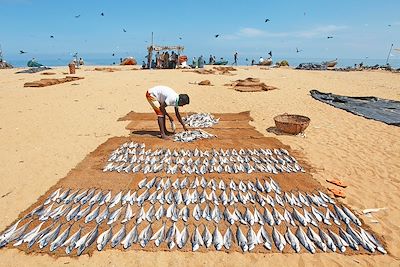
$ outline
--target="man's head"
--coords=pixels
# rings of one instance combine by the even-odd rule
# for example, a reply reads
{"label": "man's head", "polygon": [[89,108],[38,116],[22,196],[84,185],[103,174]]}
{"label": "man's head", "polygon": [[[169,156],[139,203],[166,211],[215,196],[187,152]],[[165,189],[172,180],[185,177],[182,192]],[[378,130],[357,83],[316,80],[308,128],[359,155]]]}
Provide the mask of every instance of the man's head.
{"label": "man's head", "polygon": [[183,106],[189,104],[190,100],[189,101],[189,96],[186,94],[179,94],[178,105],[179,106]]}

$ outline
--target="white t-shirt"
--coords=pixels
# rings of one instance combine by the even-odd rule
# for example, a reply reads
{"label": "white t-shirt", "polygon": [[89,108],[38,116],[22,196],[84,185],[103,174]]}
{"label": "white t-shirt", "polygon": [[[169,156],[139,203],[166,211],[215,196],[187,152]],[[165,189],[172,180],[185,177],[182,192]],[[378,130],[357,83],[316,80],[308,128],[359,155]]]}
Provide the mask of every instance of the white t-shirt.
{"label": "white t-shirt", "polygon": [[149,89],[148,92],[157,99],[160,104],[160,105],[164,103],[168,106],[174,106],[174,107],[178,106],[178,102],[179,96],[172,88],[165,86],[156,86]]}

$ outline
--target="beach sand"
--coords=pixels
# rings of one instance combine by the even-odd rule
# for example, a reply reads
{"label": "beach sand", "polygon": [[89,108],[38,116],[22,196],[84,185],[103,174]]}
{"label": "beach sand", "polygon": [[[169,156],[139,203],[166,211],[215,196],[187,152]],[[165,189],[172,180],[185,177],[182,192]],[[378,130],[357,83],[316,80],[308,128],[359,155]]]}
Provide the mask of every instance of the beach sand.
{"label": "beach sand", "polygon": [[[126,67],[114,72],[92,71],[95,67],[85,67],[73,75],[85,78],[78,81],[41,88],[23,88],[24,83],[47,77],[40,74],[15,74],[15,69],[0,71],[0,158],[1,165],[0,174],[0,227],[1,231],[45,192],[80,162],[90,152],[111,137],[128,135],[127,122],[116,120],[133,110],[139,112],[152,112],[144,96],[145,92],[149,87],[159,84],[167,85],[182,93],[189,93],[192,102],[181,110],[186,111],[224,113],[250,110],[254,121],[250,123],[266,136],[275,137],[293,149],[300,151],[314,170],[313,177],[327,188],[332,186],[324,181],[329,178],[339,178],[350,185],[344,190],[348,197],[342,201],[359,213],[366,208],[388,208],[373,214],[373,218],[360,215],[369,226],[386,240],[389,255],[368,255],[344,256],[337,253],[299,254],[272,254],[210,252],[204,253],[178,252],[154,252],[109,250],[94,253],[93,257],[83,256],[76,258],[53,258],[47,255],[28,255],[16,249],[0,249],[0,266],[51,266],[68,264],[68,266],[115,266],[128,265],[135,266],[174,265],[241,266],[246,265],[263,266],[299,265],[346,266],[358,263],[362,266],[400,266],[400,210],[398,204],[400,200],[400,128],[357,116],[315,100],[308,94],[311,89],[351,96],[375,96],[389,99],[400,100],[400,75],[386,72],[339,72],[299,71],[288,69],[260,69],[256,67],[239,67],[234,76],[220,75],[203,75],[179,70],[141,71]],[[311,117],[311,123],[304,137],[297,136],[277,135],[266,130],[274,126],[273,117],[284,112],[300,114]],[[246,93],[237,92],[223,85],[246,77],[253,77],[278,88],[269,92]],[[50,70],[57,73],[50,78],[64,78],[67,67]],[[214,86],[199,86],[191,83],[200,81],[209,79]]]}

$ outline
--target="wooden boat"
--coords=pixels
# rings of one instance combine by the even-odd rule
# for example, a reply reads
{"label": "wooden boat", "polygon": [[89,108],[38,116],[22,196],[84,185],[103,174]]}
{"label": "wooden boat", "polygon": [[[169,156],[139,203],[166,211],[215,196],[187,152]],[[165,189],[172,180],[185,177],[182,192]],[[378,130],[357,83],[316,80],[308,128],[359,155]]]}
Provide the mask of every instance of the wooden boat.
{"label": "wooden boat", "polygon": [[120,64],[121,65],[135,65],[137,64],[136,60],[132,57],[126,57],[128,58],[124,58]]}
{"label": "wooden boat", "polygon": [[262,63],[258,63],[257,65],[264,66],[269,66],[273,64],[271,63],[273,63],[271,59],[265,59]]}
{"label": "wooden boat", "polygon": [[324,62],[324,63],[328,68],[332,68],[336,66],[337,62],[337,59],[329,61]]}
{"label": "wooden boat", "polygon": [[218,61],[214,62],[215,63],[211,65],[227,65],[228,63],[228,61]]}

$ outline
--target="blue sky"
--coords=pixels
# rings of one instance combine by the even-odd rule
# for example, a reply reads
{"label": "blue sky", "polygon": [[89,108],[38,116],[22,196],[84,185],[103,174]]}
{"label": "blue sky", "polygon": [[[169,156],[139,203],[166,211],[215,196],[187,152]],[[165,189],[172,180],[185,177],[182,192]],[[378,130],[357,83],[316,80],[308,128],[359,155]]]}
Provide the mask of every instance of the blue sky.
{"label": "blue sky", "polygon": [[[191,56],[214,54],[218,56],[231,57],[236,50],[240,57],[256,58],[265,56],[271,49],[275,57],[286,58],[385,58],[391,43],[400,48],[400,0],[374,1],[370,0],[300,1],[281,1],[251,0],[243,1],[213,0],[191,1],[187,0],[165,1],[110,1],[72,0],[68,1],[46,0],[0,0],[2,23],[0,30],[0,41],[4,55],[12,58],[51,57],[66,57],[76,50],[82,55],[110,55],[115,52],[117,58],[133,54],[141,60],[145,53],[145,48],[149,43],[152,30],[155,37],[155,43],[168,45],[179,44],[185,46],[185,53]],[[20,49],[29,52],[23,55],[17,55]],[[393,52],[395,58],[399,58],[399,53]],[[213,36],[220,33],[218,39]],[[265,23],[266,17],[271,20]],[[296,48],[302,51],[297,54]],[[104,16],[99,15],[104,11]],[[332,39],[326,38],[333,35]]]}

